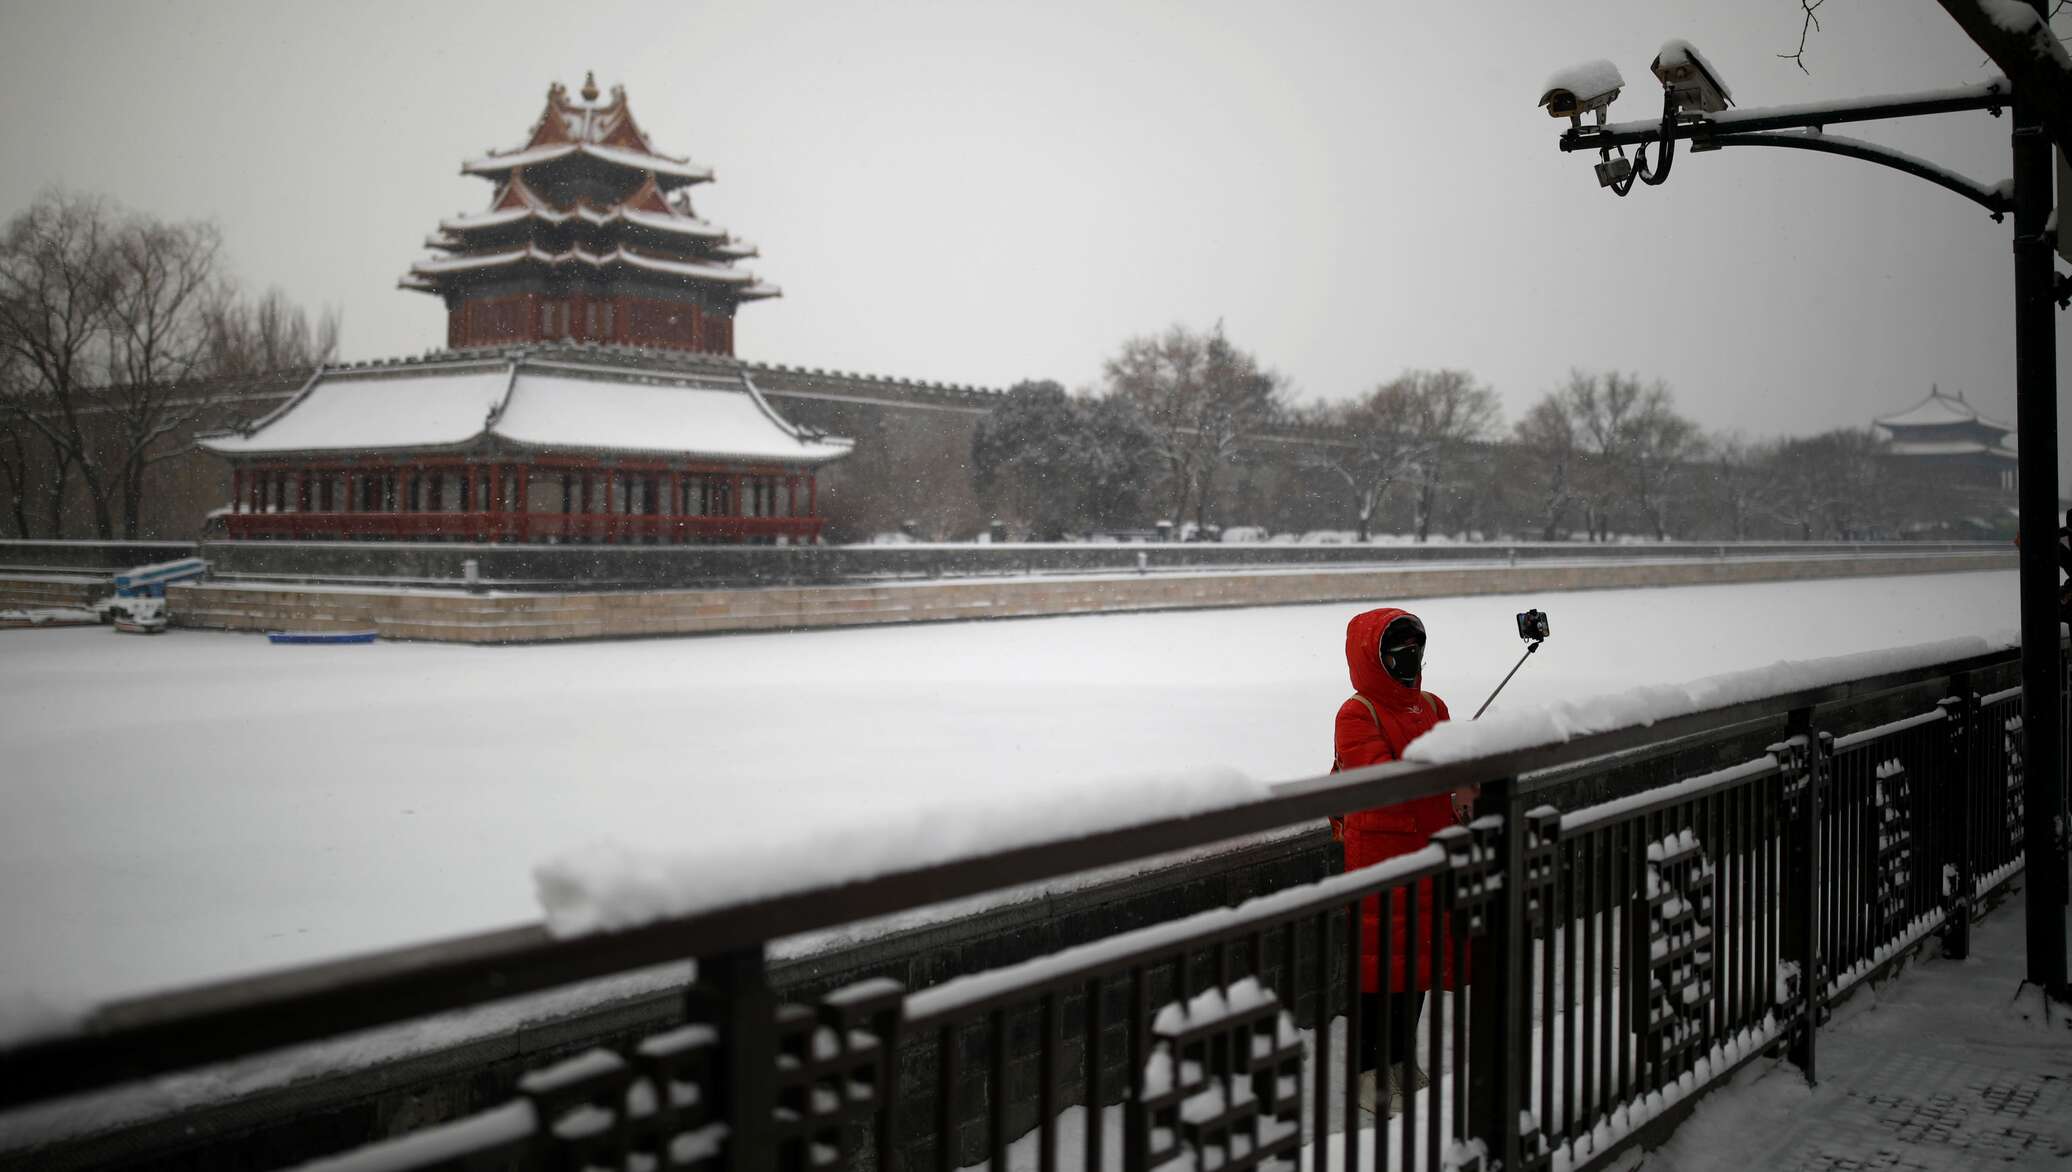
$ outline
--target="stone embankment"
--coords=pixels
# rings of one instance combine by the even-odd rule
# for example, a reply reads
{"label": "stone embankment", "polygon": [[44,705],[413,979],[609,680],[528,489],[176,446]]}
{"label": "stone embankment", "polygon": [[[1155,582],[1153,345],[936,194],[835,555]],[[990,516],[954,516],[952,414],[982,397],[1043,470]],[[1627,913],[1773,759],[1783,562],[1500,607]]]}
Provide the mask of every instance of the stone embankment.
{"label": "stone embankment", "polygon": [[1486,594],[1698,585],[2014,569],[2012,550],[1815,556],[1555,562],[1303,568],[978,578],[948,581],[595,592],[468,592],[447,589],[271,584],[231,580],[170,587],[168,598],[176,625],[235,630],[377,631],[384,638],[489,644],[774,630],[1156,610],[1376,601]]}

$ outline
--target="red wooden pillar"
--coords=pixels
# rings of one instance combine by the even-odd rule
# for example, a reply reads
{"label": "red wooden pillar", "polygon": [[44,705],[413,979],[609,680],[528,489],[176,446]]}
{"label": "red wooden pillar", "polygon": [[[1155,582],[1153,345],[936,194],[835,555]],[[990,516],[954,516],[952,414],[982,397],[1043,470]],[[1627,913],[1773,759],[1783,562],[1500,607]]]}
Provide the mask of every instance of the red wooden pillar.
{"label": "red wooden pillar", "polygon": [[617,485],[617,467],[607,468],[604,493],[604,504],[605,526],[603,539],[606,544],[614,543],[616,539],[616,528],[615,513]]}
{"label": "red wooden pillar", "polygon": [[508,487],[509,464],[497,463],[491,466],[494,519],[492,529],[492,540],[504,540],[508,535],[510,503]]}
{"label": "red wooden pillar", "polygon": [[817,516],[817,474],[809,474],[807,478],[808,490],[808,516]]}
{"label": "red wooden pillar", "polygon": [[244,473],[241,466],[234,466],[231,498],[232,514],[243,512],[243,504],[242,497],[243,491]]}
{"label": "red wooden pillar", "polygon": [[661,517],[657,523],[662,527],[658,536],[658,542],[668,544],[678,527],[674,519],[678,512],[679,495],[676,474],[666,469],[656,475],[657,490],[660,496],[658,511]]}
{"label": "red wooden pillar", "polygon": [[523,541],[530,540],[530,485],[532,466],[530,460],[512,465],[513,485],[512,509],[516,540]]}

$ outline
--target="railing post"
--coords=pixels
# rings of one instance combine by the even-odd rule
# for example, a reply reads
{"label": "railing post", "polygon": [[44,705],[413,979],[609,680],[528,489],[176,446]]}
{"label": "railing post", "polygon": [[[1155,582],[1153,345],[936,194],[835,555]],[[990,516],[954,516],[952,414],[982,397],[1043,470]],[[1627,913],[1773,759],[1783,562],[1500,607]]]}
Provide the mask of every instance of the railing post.
{"label": "railing post", "polygon": [[1525,1108],[1526,1049],[1531,1029],[1525,1016],[1531,996],[1525,981],[1527,867],[1523,800],[1512,777],[1483,784],[1476,808],[1475,834],[1493,854],[1490,870],[1500,878],[1500,886],[1486,907],[1487,931],[1472,942],[1469,1002],[1470,1032],[1468,1124],[1471,1137],[1482,1141],[1493,1168],[1514,1169],[1521,1167],[1520,1115]]}
{"label": "railing post", "polygon": [[768,984],[762,946],[699,960],[699,982],[715,1000],[713,1007],[721,1033],[720,1115],[729,1129],[723,1157],[722,1172],[768,1172],[775,1167],[774,1111],[777,1104],[776,1057],[777,1048],[776,997]]}
{"label": "railing post", "polygon": [[1949,745],[1941,791],[1942,839],[1944,846],[1941,881],[1945,922],[1941,935],[1943,955],[1951,959],[1968,958],[1975,878],[1973,810],[1974,744],[1979,722],[1979,702],[1967,672],[1952,677],[1951,696],[1939,702],[1949,724]]}
{"label": "railing post", "polygon": [[1817,1084],[1815,1030],[1819,1014],[1822,986],[1819,958],[1820,910],[1820,813],[1824,801],[1826,756],[1823,737],[1814,726],[1811,708],[1792,710],[1787,723],[1787,741],[1770,748],[1784,762],[1782,811],[1789,821],[1788,848],[1782,887],[1782,943],[1784,958],[1797,967],[1797,987],[1786,1008],[1797,1020],[1790,1032],[1789,1057],[1802,1071],[1809,1085]]}

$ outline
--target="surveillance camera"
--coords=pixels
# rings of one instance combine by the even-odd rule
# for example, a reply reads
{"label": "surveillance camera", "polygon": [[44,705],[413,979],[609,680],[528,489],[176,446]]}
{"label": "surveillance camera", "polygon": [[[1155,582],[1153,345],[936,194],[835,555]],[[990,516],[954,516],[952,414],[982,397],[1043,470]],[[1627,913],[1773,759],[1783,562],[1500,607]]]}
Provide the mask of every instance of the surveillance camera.
{"label": "surveillance camera", "polygon": [[1618,95],[1624,84],[1621,74],[1611,62],[1601,59],[1580,64],[1558,72],[1547,81],[1540,103],[1552,117],[1578,119],[1582,113],[1592,110],[1604,110]]}
{"label": "surveillance camera", "polygon": [[1733,104],[1731,92],[1718,73],[1694,46],[1683,40],[1670,40],[1663,45],[1650,67],[1680,113],[1719,113]]}

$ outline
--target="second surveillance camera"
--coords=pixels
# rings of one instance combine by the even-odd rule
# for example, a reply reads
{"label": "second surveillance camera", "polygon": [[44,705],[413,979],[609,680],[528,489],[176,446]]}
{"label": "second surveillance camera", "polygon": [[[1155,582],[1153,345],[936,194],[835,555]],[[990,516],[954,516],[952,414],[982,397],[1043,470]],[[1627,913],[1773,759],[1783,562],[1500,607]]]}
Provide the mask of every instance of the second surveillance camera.
{"label": "second surveillance camera", "polygon": [[1719,113],[1733,104],[1731,92],[1707,60],[1687,41],[1673,39],[1664,44],[1651,64],[1651,70],[1662,84],[1668,96],[1680,113]]}
{"label": "second surveillance camera", "polygon": [[1624,81],[1616,66],[1609,61],[1601,59],[1580,64],[1560,71],[1548,79],[1539,102],[1552,117],[1578,119],[1586,111],[1606,109],[1623,88]]}

